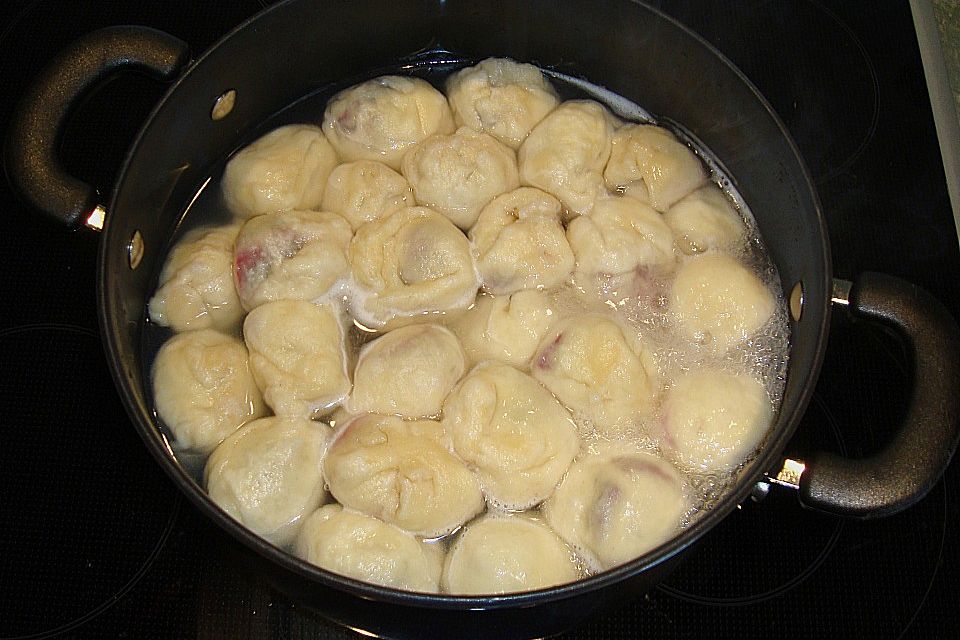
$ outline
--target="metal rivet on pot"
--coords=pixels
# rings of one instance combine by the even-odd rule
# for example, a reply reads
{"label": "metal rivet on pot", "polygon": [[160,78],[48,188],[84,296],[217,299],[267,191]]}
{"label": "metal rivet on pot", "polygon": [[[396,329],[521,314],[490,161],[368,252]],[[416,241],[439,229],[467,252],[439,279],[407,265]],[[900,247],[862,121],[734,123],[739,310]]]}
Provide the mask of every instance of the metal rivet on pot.
{"label": "metal rivet on pot", "polygon": [[215,121],[221,120],[231,113],[235,105],[237,93],[235,89],[230,89],[217,97],[211,112],[211,118]]}
{"label": "metal rivet on pot", "polygon": [[794,321],[799,321],[802,314],[802,311],[804,299],[803,287],[802,282],[798,281],[794,286],[791,292],[789,302],[790,312]]}
{"label": "metal rivet on pot", "polygon": [[128,262],[131,269],[135,269],[139,266],[144,254],[144,242],[141,234],[138,229],[134,233],[127,247],[128,255]]}

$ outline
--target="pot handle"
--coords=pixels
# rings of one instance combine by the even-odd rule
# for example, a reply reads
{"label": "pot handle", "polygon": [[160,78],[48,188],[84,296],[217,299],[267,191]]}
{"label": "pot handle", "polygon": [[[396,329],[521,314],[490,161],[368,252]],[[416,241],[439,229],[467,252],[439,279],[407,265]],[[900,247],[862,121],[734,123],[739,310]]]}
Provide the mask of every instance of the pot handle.
{"label": "pot handle", "polygon": [[903,339],[912,363],[913,386],[904,420],[897,433],[883,451],[866,459],[848,459],[829,453],[818,453],[808,460],[798,478],[799,498],[803,506],[837,515],[865,519],[894,514],[919,501],[937,482],[947,467],[960,438],[960,330],[949,312],[926,291],[895,277],[874,273],[863,273],[855,283],[834,280],[834,305],[846,306],[853,316],[891,326]]}
{"label": "pot handle", "polygon": [[7,175],[18,194],[30,205],[71,228],[78,228],[82,222],[97,228],[95,222],[86,222],[102,211],[96,189],[67,173],[60,164],[57,149],[70,112],[93,86],[120,70],[129,69],[144,72],[158,80],[171,80],[190,60],[186,43],[161,31],[141,26],[117,26],[100,29],[84,36],[62,51],[47,65],[23,96],[11,120],[4,152]]}

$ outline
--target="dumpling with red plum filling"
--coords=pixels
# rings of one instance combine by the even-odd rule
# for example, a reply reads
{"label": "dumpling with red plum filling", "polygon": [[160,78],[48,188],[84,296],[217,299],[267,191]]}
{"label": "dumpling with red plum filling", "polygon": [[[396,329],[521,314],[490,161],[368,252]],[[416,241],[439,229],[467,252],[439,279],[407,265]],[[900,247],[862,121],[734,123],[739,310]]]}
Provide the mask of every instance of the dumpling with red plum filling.
{"label": "dumpling with red plum filling", "polygon": [[344,506],[381,519],[422,537],[437,537],[451,532],[484,509],[484,498],[477,478],[460,459],[445,447],[443,426],[439,422],[427,420],[406,421],[399,417],[364,414],[347,422],[330,447],[324,462],[324,475],[331,493]]}
{"label": "dumpling with red plum filling", "polygon": [[611,140],[618,122],[603,105],[591,100],[572,100],[565,102],[543,119],[533,130],[519,149],[520,176],[522,184],[539,188],[557,197],[572,216],[589,212],[599,196],[606,193],[603,175],[611,150]]}
{"label": "dumpling with red plum filling", "polygon": [[515,151],[489,135],[463,126],[451,135],[436,134],[426,139],[409,152],[403,159],[402,172],[412,187],[418,204],[429,207],[441,213],[462,229],[469,229],[475,222],[482,208],[498,195],[520,187]]}
{"label": "dumpling with red plum filling", "polygon": [[215,329],[229,333],[238,329],[244,312],[233,283],[233,244],[239,230],[239,224],[220,227],[196,229],[185,235],[172,249],[165,262],[160,275],[158,287],[149,302],[148,310],[151,321],[179,332],[195,329]]}
{"label": "dumpling with red plum filling", "polygon": [[588,421],[599,434],[608,437],[619,437],[637,432],[643,421],[652,413],[655,397],[659,387],[659,375],[652,347],[631,329],[606,316],[595,314],[584,314],[563,319],[554,324],[543,338],[531,364],[531,374],[581,419]]}
{"label": "dumpling with red plum filling", "polygon": [[661,445],[682,467],[701,472],[728,472],[733,470],[757,448],[769,428],[772,417],[772,406],[764,386],[759,380],[745,373],[734,373],[712,368],[691,371],[679,377],[666,392],[662,410],[662,431],[659,435]]}
{"label": "dumpling with red plum filling", "polygon": [[383,219],[361,225],[350,244],[349,255],[353,278],[357,288],[354,293],[353,315],[363,324],[369,327],[380,328],[396,317],[469,308],[475,299],[479,284],[467,237],[443,215],[424,207],[411,207],[398,211]]}
{"label": "dumpling with red plum filling", "polygon": [[319,207],[328,175],[337,163],[337,156],[320,127],[303,124],[282,126],[268,133],[240,151],[227,163],[222,180],[222,192],[228,209],[237,217],[245,218],[292,209],[311,210]]}
{"label": "dumpling with red plum filling", "polygon": [[488,514],[468,524],[456,539],[447,555],[443,575],[443,586],[447,593],[465,595],[499,594],[533,590],[571,582],[580,577],[575,556],[567,545],[541,520],[518,514]]}
{"label": "dumpling with red plum filling", "polygon": [[152,369],[153,395],[158,416],[173,433],[176,447],[189,451],[206,454],[212,451],[220,442],[244,423],[265,414],[266,408],[248,364],[248,353],[243,343],[237,339],[210,329],[179,333],[163,344],[157,354]]}
{"label": "dumpling with red plum filling", "polygon": [[598,447],[598,452],[586,454],[575,462],[554,494],[543,506],[546,522],[596,570],[610,569],[638,557],[670,539],[679,532],[684,518],[693,506],[690,488],[684,476],[669,463],[651,453],[640,450],[630,443],[620,442]]}
{"label": "dumpling with red plum filling", "polygon": [[776,301],[772,293],[755,274],[729,255],[709,254],[689,259],[678,271],[672,289],[670,304],[680,335],[714,353],[722,354],[747,340],[769,321],[776,308]]}
{"label": "dumpling with red plum filling", "polygon": [[747,228],[729,199],[716,185],[709,184],[684,197],[664,213],[664,219],[673,232],[677,246],[684,253],[690,255],[712,250],[723,251],[733,251],[746,240]]}
{"label": "dumpling with red plum filling", "polygon": [[248,310],[266,302],[278,300],[314,300],[327,294],[335,284],[346,279],[349,273],[347,253],[352,234],[350,226],[345,219],[335,213],[310,211],[289,211],[281,213],[254,217],[245,223],[236,239],[234,254],[234,271],[236,287],[243,306]]}
{"label": "dumpling with red plum filling", "polygon": [[433,324],[415,324],[387,332],[362,348],[354,373],[354,388],[347,402],[347,409],[353,413],[370,412],[384,414],[394,414],[409,418],[437,417],[440,413],[443,400],[466,371],[465,356],[456,336],[444,327]]}
{"label": "dumpling with red plum filling", "polygon": [[497,360],[523,369],[530,361],[540,342],[550,325],[556,318],[550,296],[543,291],[529,289],[502,296],[481,295],[477,297],[475,305],[450,325],[460,339],[470,363],[475,364],[485,360]]}
{"label": "dumpling with red plum filling", "polygon": [[474,66],[460,70],[449,78],[446,85],[447,95],[457,124],[490,134],[513,149],[517,149],[533,128],[537,124],[558,105],[559,100],[552,86],[539,69],[533,65],[502,58],[488,58]]}
{"label": "dumpling with red plum filling", "polygon": [[283,418],[274,416],[256,420],[245,425],[225,439],[214,451],[206,463],[204,479],[208,494],[217,505],[252,531],[280,547],[292,542],[306,517],[321,505],[326,497],[321,464],[332,430],[323,423],[301,418]]}
{"label": "dumpling with red plum filling", "polygon": [[665,212],[676,202],[699,187],[708,177],[701,160],[668,130],[662,127],[650,124],[628,124],[618,130],[612,139],[612,146],[609,160],[603,173],[607,185],[611,190],[619,191],[647,202],[658,211]]}
{"label": "dumpling with red plum filling", "polygon": [[523,187],[499,196],[483,208],[476,222],[468,233],[476,254],[483,289],[494,294],[508,294],[523,289],[549,289],[560,285],[568,279],[574,268],[574,254],[568,242],[561,220],[562,207],[559,201],[547,193],[535,188]]}
{"label": "dumpling with red plum filling", "polygon": [[381,219],[400,209],[415,205],[413,190],[403,176],[383,163],[371,160],[360,160],[339,165],[332,171],[328,179],[321,204],[321,210],[334,212],[344,217],[354,230],[364,223]]}
{"label": "dumpling with red plum filling", "polygon": [[328,102],[323,119],[323,130],[343,161],[375,160],[383,163],[398,171],[404,156],[412,147],[432,135],[453,133],[455,127],[453,117],[445,96],[422,79],[410,77],[382,76],[351,87],[337,94]]}
{"label": "dumpling with red plum filling", "polygon": [[293,547],[296,555],[317,566],[354,579],[404,590],[426,593],[438,593],[444,553],[441,545],[423,542],[404,530],[373,517],[344,508],[336,503],[321,507],[307,518]]}
{"label": "dumpling with red plum filling", "polygon": [[250,351],[250,367],[267,403],[277,415],[310,418],[334,407],[344,399],[350,390],[344,342],[345,334],[340,318],[339,308],[332,304],[315,305],[309,302],[293,300],[283,300],[264,304],[251,311],[244,323],[244,338]]}
{"label": "dumpling with red plum filling", "polygon": [[455,451],[478,475],[487,501],[500,508],[515,510],[529,509],[550,495],[579,451],[580,442],[576,427],[569,412],[534,378],[506,364],[489,362],[480,364],[469,373],[444,402],[442,423]]}

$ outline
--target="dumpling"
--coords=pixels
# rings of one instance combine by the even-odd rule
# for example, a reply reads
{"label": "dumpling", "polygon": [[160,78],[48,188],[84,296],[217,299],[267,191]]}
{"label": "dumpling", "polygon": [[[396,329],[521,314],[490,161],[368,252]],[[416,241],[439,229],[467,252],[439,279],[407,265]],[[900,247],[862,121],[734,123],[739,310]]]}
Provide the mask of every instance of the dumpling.
{"label": "dumpling", "polygon": [[543,387],[534,379],[508,365],[491,362],[477,365],[444,402],[443,425],[455,452],[478,474],[484,493],[491,504],[504,509],[521,510],[533,507],[551,494],[578,452],[580,442],[575,425],[568,411]]}
{"label": "dumpling", "polygon": [[763,384],[748,374],[736,374],[717,369],[699,369],[682,375],[666,393],[662,409],[663,425],[660,440],[663,446],[682,467],[701,472],[729,472],[736,468],[760,443],[770,426],[772,418],[772,405]]}
{"label": "dumpling", "polygon": [[743,342],[760,329],[773,315],[776,305],[773,295],[757,276],[730,256],[718,254],[695,257],[686,262],[678,272],[672,288],[671,307],[678,329],[683,336],[715,353],[722,354],[735,345]]}
{"label": "dumpling", "polygon": [[428,83],[420,78],[392,76],[383,76],[351,87],[335,95],[329,102],[324,114],[323,130],[343,161],[374,160],[381,162],[398,171],[404,156],[410,148],[432,135],[452,133],[455,128],[453,117],[445,97]]}
{"label": "dumpling", "polygon": [[379,328],[394,317],[468,308],[474,300],[479,286],[468,241],[465,235],[442,215],[424,207],[414,207],[401,210],[384,219],[360,226],[350,246],[349,254],[354,281],[360,290],[356,294],[353,313],[363,325]]}
{"label": "dumpling", "polygon": [[[646,197],[649,204],[659,211],[665,211],[676,202],[699,187],[708,177],[701,161],[687,146],[677,140],[671,132],[659,126],[647,124],[628,124],[618,130],[613,137],[609,160],[603,173],[607,186],[612,190],[626,190],[632,196]],[[639,192],[630,188],[640,181],[644,188]]]}
{"label": "dumpling", "polygon": [[222,192],[228,209],[235,215],[242,218],[292,209],[307,210],[319,207],[328,175],[337,163],[336,153],[319,127],[301,124],[284,126],[271,131],[237,153],[227,164],[222,179]]}
{"label": "dumpling", "polygon": [[747,229],[736,210],[724,193],[715,185],[711,184],[697,190],[681,199],[664,213],[664,219],[673,232],[677,246],[686,254],[690,255],[711,250],[729,250],[744,242]]}
{"label": "dumpling", "polygon": [[545,336],[533,358],[532,375],[545,386],[579,418],[587,421],[602,435],[615,437],[634,432],[642,420],[650,414],[658,387],[658,371],[651,348],[631,331],[608,317],[590,314],[571,317],[557,322]]}
{"label": "dumpling", "polygon": [[450,327],[458,336],[470,362],[475,363],[489,359],[501,361],[519,368],[525,368],[555,317],[550,298],[546,293],[536,290],[522,290],[507,296],[480,295],[477,299],[475,305]]}
{"label": "dumpling", "polygon": [[172,249],[161,271],[158,288],[150,300],[148,310],[151,321],[161,326],[171,327],[176,332],[210,328],[231,333],[238,328],[244,312],[233,283],[233,244],[239,230],[238,224],[221,227],[200,229],[189,232]]}
{"label": "dumpling", "polygon": [[189,451],[206,454],[212,451],[221,441],[247,421],[264,415],[265,409],[262,397],[249,368],[247,350],[239,340],[209,329],[180,333],[162,345],[157,354],[152,369],[153,395],[157,414],[174,435],[177,447]]}
{"label": "dumpling", "polygon": [[354,374],[354,388],[346,407],[353,413],[370,412],[384,414],[394,414],[409,418],[438,417],[444,399],[466,370],[465,357],[457,337],[446,328],[433,324],[419,324],[400,328],[389,332],[364,346],[360,354]]}
{"label": "dumpling", "polygon": [[277,415],[310,418],[342,401],[350,390],[350,382],[347,373],[343,330],[336,307],[328,304],[318,305],[303,301],[282,300],[267,303],[256,308],[246,318],[243,329],[244,338],[250,351],[250,367],[267,403]]}
{"label": "dumpling", "polygon": [[333,432],[327,425],[307,419],[267,417],[246,424],[223,441],[207,460],[204,475],[205,486],[213,502],[252,531],[280,547],[292,542],[306,517],[322,504],[326,495],[322,473],[322,458]]}
{"label": "dumpling", "polygon": [[571,582],[580,577],[574,555],[564,542],[542,521],[524,515],[486,515],[466,526],[456,539],[446,558],[442,583],[446,593],[465,595],[498,594],[534,590]]}
{"label": "dumpling", "polygon": [[412,187],[418,203],[440,212],[462,229],[469,229],[476,220],[482,208],[496,196],[520,186],[515,152],[490,135],[462,127],[452,135],[436,134],[426,139],[409,152],[403,159],[402,172]]}
{"label": "dumpling", "polygon": [[333,572],[359,580],[404,590],[428,593],[438,593],[443,561],[443,551],[441,545],[422,542],[409,533],[375,518],[346,509],[335,503],[321,508],[308,517],[303,526],[294,548],[296,555],[313,564]]}
{"label": "dumpling", "polygon": [[278,300],[314,300],[328,293],[334,285],[349,275],[347,252],[352,235],[351,228],[345,219],[335,213],[308,211],[289,211],[282,213],[255,217],[245,223],[237,237],[234,255],[234,268],[236,288],[243,306],[248,310],[266,302]]}
{"label": "dumpling", "polygon": [[537,123],[558,106],[559,100],[551,85],[538,68],[531,64],[519,63],[505,58],[489,58],[476,65],[461,70],[449,78],[446,85],[448,97],[457,126],[465,126],[490,134],[513,149],[517,149]]}
{"label": "dumpling", "polygon": [[523,289],[552,288],[565,282],[573,271],[574,257],[561,223],[561,204],[556,198],[538,189],[525,187],[498,196],[484,208],[468,234],[476,252],[477,264],[483,288],[492,294],[508,294]]}
{"label": "dumpling", "polygon": [[627,273],[641,267],[669,272],[675,261],[672,232],[659,213],[644,203],[625,197],[607,197],[598,200],[590,214],[578,217],[570,222],[567,231],[567,237],[576,259],[578,273],[590,275],[617,275]]}
{"label": "dumpling", "polygon": [[403,176],[381,162],[369,160],[363,160],[339,165],[333,170],[328,178],[321,205],[322,210],[334,212],[344,217],[355,231],[363,223],[378,220],[398,210],[415,204],[413,190]]}
{"label": "dumpling", "polygon": [[324,464],[324,474],[332,494],[342,504],[400,527],[416,535],[434,537],[449,533],[480,512],[484,506],[484,499],[477,479],[464,463],[445,448],[442,424],[435,421],[405,421],[400,417],[365,414],[347,423],[328,451]]}
{"label": "dumpling", "polygon": [[584,214],[591,210],[596,199],[606,192],[602,175],[611,151],[611,143],[616,121],[606,108],[596,102],[588,100],[573,100],[565,102],[543,119],[533,130],[519,149],[520,176],[522,184],[539,188],[557,197],[571,214]]}
{"label": "dumpling", "polygon": [[575,462],[554,494],[544,505],[544,515],[552,528],[598,571],[612,568],[638,557],[665,542],[679,532],[683,519],[692,507],[691,491],[683,475],[667,462],[650,453],[640,451],[625,442],[603,446],[598,453],[586,455]]}

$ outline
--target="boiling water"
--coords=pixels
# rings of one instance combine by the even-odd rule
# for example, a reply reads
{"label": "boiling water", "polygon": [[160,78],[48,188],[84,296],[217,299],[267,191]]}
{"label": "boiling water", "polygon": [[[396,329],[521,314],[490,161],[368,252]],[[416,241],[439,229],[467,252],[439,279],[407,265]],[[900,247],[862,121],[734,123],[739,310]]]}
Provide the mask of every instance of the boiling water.
{"label": "boiling water", "polygon": [[[593,99],[606,105],[624,121],[659,124],[669,128],[692,149],[708,168],[711,181],[722,188],[741,216],[749,232],[749,239],[738,248],[734,256],[758,274],[777,301],[775,314],[752,339],[719,357],[692,346],[676,334],[665,303],[670,282],[653,274],[639,291],[616,281],[593,283],[571,282],[553,293],[552,304],[559,317],[586,312],[598,312],[618,316],[655,348],[660,376],[668,390],[679,374],[709,365],[733,372],[746,372],[764,382],[775,417],[783,395],[789,344],[789,328],[784,299],[776,269],[763,246],[753,216],[709,152],[676,127],[662,122],[636,104],[584,80],[546,71],[562,99]],[[231,219],[220,193],[220,179],[225,162],[213,171],[185,212],[172,244],[192,228],[226,224]],[[338,91],[368,78],[364,77],[326,88],[299,101],[270,119],[243,141],[244,146],[275,127],[293,123],[321,124],[326,101]],[[683,525],[689,524],[701,511],[711,509],[738,477],[734,474],[686,474],[695,494],[695,506],[686,514]],[[413,75],[423,78],[442,90],[445,78],[468,63],[444,63],[375,71],[370,77],[393,73]],[[144,371],[149,372],[158,349],[172,335],[169,330],[151,323],[145,314],[142,346]],[[379,334],[359,325],[349,327],[347,341],[352,366],[359,348]],[[201,485],[204,458],[177,450],[178,459]],[[583,416],[575,416],[584,437],[584,449],[594,449],[603,439]],[[643,423],[637,425],[633,439],[641,448],[660,454],[656,442],[644,435]],[[172,444],[174,437],[158,418],[163,436]],[[336,413],[326,418],[336,427],[342,413]],[[593,571],[578,558],[578,564],[585,575]],[[451,534],[435,541],[445,545],[452,538]],[[681,256],[680,265],[692,257]]]}

